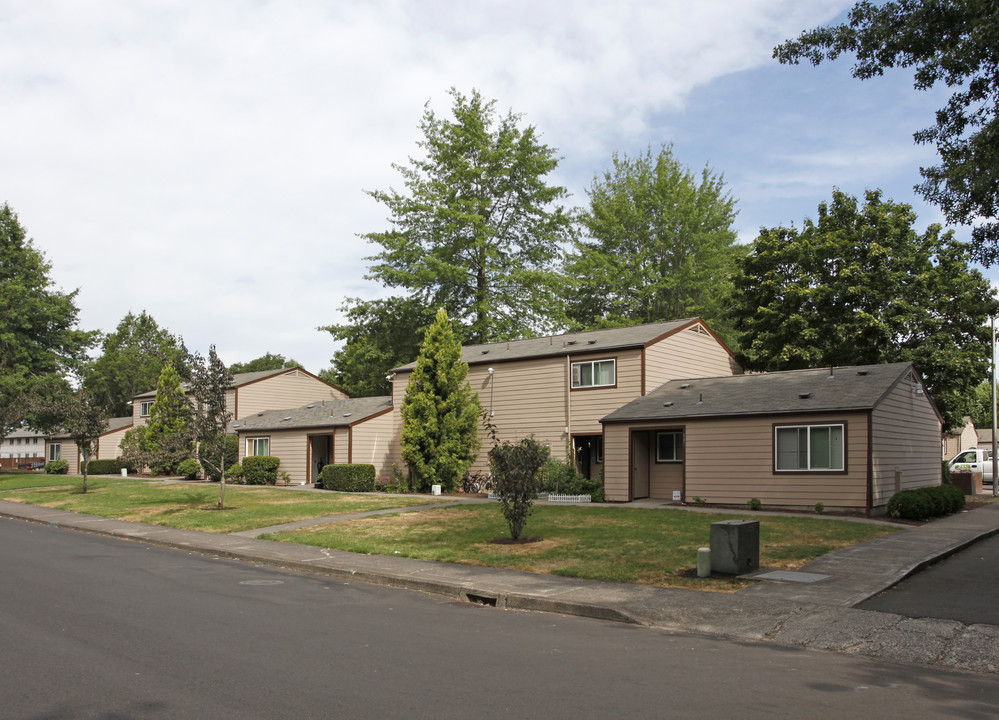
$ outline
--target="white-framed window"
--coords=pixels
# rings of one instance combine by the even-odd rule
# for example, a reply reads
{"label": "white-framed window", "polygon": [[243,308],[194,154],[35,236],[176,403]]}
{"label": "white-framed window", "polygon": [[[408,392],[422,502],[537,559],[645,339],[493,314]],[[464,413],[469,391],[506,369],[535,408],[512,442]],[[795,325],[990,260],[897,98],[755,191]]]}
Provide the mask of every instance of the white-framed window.
{"label": "white-framed window", "polygon": [[148,417],[150,414],[151,408],[153,404],[153,401],[141,401],[140,404],[140,417]]}
{"label": "white-framed window", "polygon": [[845,426],[841,424],[822,425],[779,426],[775,427],[774,449],[776,471],[843,471],[845,467]]}
{"label": "white-framed window", "polygon": [[61,445],[58,443],[53,443],[49,445],[48,459],[51,463],[51,461],[56,461],[60,459],[61,451]]}
{"label": "white-framed window", "polygon": [[246,456],[265,456],[269,455],[269,437],[259,437],[257,438],[247,438],[246,443]]}
{"label": "white-framed window", "polygon": [[656,461],[660,463],[673,462],[683,462],[683,456],[684,434],[682,430],[672,430],[668,431],[660,431],[656,433]]}
{"label": "white-framed window", "polygon": [[571,363],[571,388],[581,388],[614,386],[616,382],[616,359],[607,359]]}

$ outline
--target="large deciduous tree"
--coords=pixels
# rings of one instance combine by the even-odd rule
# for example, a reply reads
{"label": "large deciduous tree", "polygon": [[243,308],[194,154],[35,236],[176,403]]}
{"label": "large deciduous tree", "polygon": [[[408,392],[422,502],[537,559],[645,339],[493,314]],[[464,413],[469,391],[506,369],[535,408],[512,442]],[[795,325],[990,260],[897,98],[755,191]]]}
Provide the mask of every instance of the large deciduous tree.
{"label": "large deciduous tree", "polygon": [[948,222],[975,226],[972,232],[972,257],[988,266],[999,258],[999,68],[999,5],[993,0],[902,0],[875,5],[865,0],[854,5],[845,24],[813,29],[777,47],[773,55],[783,63],[795,64],[803,58],[816,64],[848,52],[857,55],[852,75],[860,80],[882,75],[886,68],[915,66],[914,87],[924,91],[940,83],[954,90],[945,105],[936,112],[936,124],[914,134],[917,143],[935,144],[941,162],[938,166],[920,169],[925,181],[917,188],[927,200],[940,206]]}
{"label": "large deciduous tree", "polygon": [[743,274],[736,277],[732,311],[737,328],[742,334],[743,362],[748,369],[781,370],[822,366],[912,361],[924,377],[947,427],[956,427],[970,410],[975,387],[988,374],[991,339],[987,321],[997,308],[994,291],[981,273],[970,268],[969,248],[935,224],[919,235],[912,227],[916,217],[909,205],[883,200],[880,191],[868,191],[863,206],[852,196],[835,191],[831,203],[820,203],[817,223],[807,218],[801,230],[783,227],[763,229],[743,263]]}
{"label": "large deciduous tree", "polygon": [[587,234],[576,243],[576,254],[567,260],[566,275],[572,278],[572,291],[567,298],[570,317],[578,327],[628,325],[700,315],[715,326],[721,325],[733,273],[740,251],[732,225],[736,214],[734,198],[727,191],[723,178],[706,167],[695,175],[676,158],[671,146],[662,146],[656,154],[650,149],[636,157],[614,154],[613,168],[594,180],[588,192],[591,207],[580,217]]}
{"label": "large deciduous tree", "polygon": [[153,317],[144,310],[137,315],[130,312],[123,317],[114,332],[107,334],[102,340],[101,355],[87,365],[83,374],[83,387],[107,404],[111,416],[122,416],[132,414],[128,403],[137,394],[155,388],[164,365],[171,365],[182,375],[186,375],[183,365],[185,356],[178,338],[159,326]]}
{"label": "large deciduous tree", "polygon": [[65,293],[55,290],[49,274],[51,267],[26,233],[13,209],[5,202],[0,208],[0,441],[21,424],[39,400],[54,400],[67,389],[66,377],[78,370],[94,335],[77,328],[76,291]]}
{"label": "large deciduous tree", "polygon": [[403,427],[401,436],[402,456],[410,470],[411,480],[420,490],[439,483],[447,493],[456,490],[461,477],[474,460],[480,445],[478,434],[478,421],[481,411],[478,395],[472,391],[467,381],[468,365],[461,359],[461,346],[455,337],[445,310],[441,308],[426,333],[414,370],[411,374],[401,409]]}
{"label": "large deciduous tree", "polygon": [[88,474],[90,461],[96,458],[99,448],[99,438],[108,428],[108,408],[106,403],[86,390],[81,390],[73,393],[67,393],[55,401],[50,411],[56,416],[62,429],[75,443],[82,455],[80,468],[83,478],[82,493],[88,492]]}
{"label": "large deciduous tree", "polygon": [[367,397],[391,393],[391,382],[386,378],[392,369],[413,361],[419,353],[422,337],[434,318],[434,312],[415,299],[391,298],[366,301],[355,298],[347,300],[342,309],[347,317],[343,324],[317,328],[328,332],[337,340],[344,341],[344,345],[334,353],[332,370],[320,372],[319,376],[355,397]]}
{"label": "large deciduous tree", "polygon": [[476,90],[468,98],[452,88],[452,118],[443,118],[426,108],[421,124],[423,157],[411,158],[407,165],[393,165],[401,174],[407,191],[369,191],[369,195],[389,208],[391,228],[362,236],[381,247],[368,276],[429,306],[446,308],[453,321],[468,328],[466,337],[480,343],[545,331],[559,324],[560,245],[571,239],[574,227],[569,213],[559,204],[567,195],[566,189],[547,180],[559,162],[556,151],[541,142],[533,126],[520,127],[520,116],[510,112],[497,118],[494,101],[485,101]]}
{"label": "large deciduous tree", "polygon": [[267,352],[264,355],[244,363],[233,363],[229,369],[232,374],[256,372],[289,368],[302,367],[297,361],[291,358],[286,359],[283,355]]}

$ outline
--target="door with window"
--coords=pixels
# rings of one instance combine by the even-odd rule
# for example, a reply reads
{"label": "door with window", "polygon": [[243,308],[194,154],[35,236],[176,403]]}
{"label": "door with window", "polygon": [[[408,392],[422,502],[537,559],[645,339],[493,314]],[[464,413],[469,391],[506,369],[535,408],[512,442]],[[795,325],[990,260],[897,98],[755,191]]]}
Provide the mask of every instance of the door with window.
{"label": "door with window", "polygon": [[650,489],[650,431],[633,431],[631,441],[631,471],[632,499],[648,498]]}

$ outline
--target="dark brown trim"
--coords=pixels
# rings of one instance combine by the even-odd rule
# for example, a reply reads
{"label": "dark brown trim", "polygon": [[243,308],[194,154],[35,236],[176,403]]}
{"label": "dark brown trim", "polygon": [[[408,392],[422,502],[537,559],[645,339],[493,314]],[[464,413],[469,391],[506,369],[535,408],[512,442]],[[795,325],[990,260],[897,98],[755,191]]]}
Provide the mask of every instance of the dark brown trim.
{"label": "dark brown trim", "polygon": [[307,485],[312,483],[311,474],[311,436],[306,435],[305,443],[306,445],[306,483]]}
{"label": "dark brown trim", "polygon": [[235,386],[234,391],[234,401],[233,416],[233,420],[237,420],[240,419],[238,409],[238,402],[239,388]]}
{"label": "dark brown trim", "polygon": [[640,393],[643,397],[647,394],[646,390],[647,352],[647,348],[643,347],[640,354],[640,370],[641,374],[640,385]]}
{"label": "dark brown trim", "polygon": [[[847,475],[849,471],[849,435],[848,420],[826,420],[802,422],[778,422],[772,423],[771,437],[772,475],[777,476],[800,475],[816,476],[825,475]],[[776,447],[776,429],[781,428],[824,426],[843,425],[843,470],[777,470],[776,465],[777,452]]]}
{"label": "dark brown trim", "polygon": [[[605,356],[603,357],[594,358],[583,360],[575,360],[569,359],[568,376],[568,384],[570,392],[613,389],[618,387],[618,356]],[[603,362],[611,359],[615,364],[615,380],[613,385],[602,385],[578,387],[573,387],[572,382],[572,366],[576,364]]]}

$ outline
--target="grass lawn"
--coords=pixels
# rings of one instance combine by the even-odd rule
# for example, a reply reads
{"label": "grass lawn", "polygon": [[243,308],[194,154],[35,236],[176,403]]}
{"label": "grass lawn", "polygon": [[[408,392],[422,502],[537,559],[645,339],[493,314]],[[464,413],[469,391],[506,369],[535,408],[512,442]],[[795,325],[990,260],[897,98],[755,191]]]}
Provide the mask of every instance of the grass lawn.
{"label": "grass lawn", "polygon": [[82,478],[61,476],[62,486],[0,493],[0,499],[143,523],[220,533],[229,533],[330,515],[441,502],[424,496],[391,495],[377,496],[340,493],[316,493],[260,487],[226,486],[226,511],[215,511],[219,494],[219,485],[157,484],[138,479],[98,477],[89,479],[89,493],[81,494]]}
{"label": "grass lawn", "polygon": [[[0,473],[0,493],[4,491],[28,488],[44,487],[71,486],[77,488],[82,487],[82,476],[52,475],[38,472],[30,473]],[[118,482],[134,482],[136,478],[125,478],[118,476],[96,476],[90,475],[88,479],[88,487],[97,481],[107,484]],[[1,499],[6,499],[4,495],[0,494]]]}
{"label": "grass lawn", "polygon": [[762,517],[710,514],[680,510],[537,505],[528,522],[523,537],[541,539],[537,542],[514,545],[494,544],[492,540],[510,537],[498,504],[432,509],[421,512],[351,520],[267,536],[272,539],[371,554],[385,554],[610,581],[731,592],[746,586],[749,582],[720,578],[700,579],[695,576],[697,548],[709,545],[710,523],[723,520],[759,519],[761,532],[761,566],[789,569],[798,567],[827,552],[891,532],[895,528],[816,517]]}

